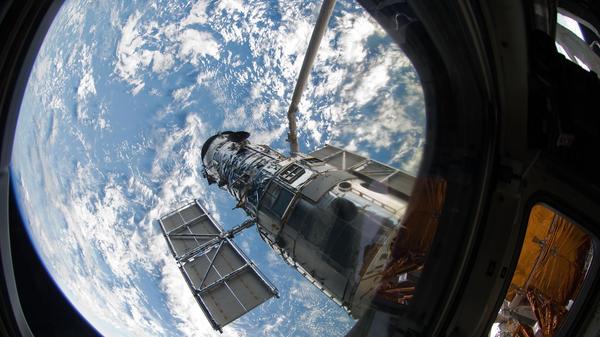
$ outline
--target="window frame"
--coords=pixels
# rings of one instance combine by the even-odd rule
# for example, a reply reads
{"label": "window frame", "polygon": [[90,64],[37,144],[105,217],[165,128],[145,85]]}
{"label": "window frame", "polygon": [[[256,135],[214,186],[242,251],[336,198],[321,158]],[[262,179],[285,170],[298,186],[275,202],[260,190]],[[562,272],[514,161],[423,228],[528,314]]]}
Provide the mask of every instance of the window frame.
{"label": "window frame", "polygon": [[573,303],[560,323],[553,337],[567,337],[571,335],[573,328],[579,328],[578,324],[585,312],[586,307],[592,299],[595,294],[597,284],[600,280],[600,234],[592,229],[598,229],[595,221],[588,219],[578,208],[572,207],[558,198],[544,194],[540,194],[531,197],[524,205],[521,218],[519,221],[521,225],[513,256],[509,269],[504,277],[505,281],[501,293],[503,295],[498,298],[496,306],[495,314],[484,336],[490,336],[491,329],[504,300],[508,292],[522,252],[532,210],[535,206],[540,205],[552,211],[573,223],[590,237],[590,247],[592,250],[592,260],[578,292],[575,297]]}
{"label": "window frame", "polygon": [[[536,205],[541,204],[574,223],[583,231],[590,236],[591,244],[591,248],[593,252],[592,260],[586,275],[583,280],[579,292],[576,296],[571,307],[558,328],[554,337],[567,337],[572,335],[572,328],[578,328],[578,322],[582,317],[588,303],[593,295],[595,289],[597,291],[595,284],[599,281],[600,261],[600,235],[593,230],[593,228],[599,229],[595,226],[596,222],[588,218],[580,211],[573,207],[569,207],[566,203],[561,202],[559,198],[543,197],[531,200],[527,205],[526,221],[528,219],[532,208]],[[521,247],[526,232],[523,232],[520,238]],[[527,226],[525,226],[523,231],[527,230]]]}

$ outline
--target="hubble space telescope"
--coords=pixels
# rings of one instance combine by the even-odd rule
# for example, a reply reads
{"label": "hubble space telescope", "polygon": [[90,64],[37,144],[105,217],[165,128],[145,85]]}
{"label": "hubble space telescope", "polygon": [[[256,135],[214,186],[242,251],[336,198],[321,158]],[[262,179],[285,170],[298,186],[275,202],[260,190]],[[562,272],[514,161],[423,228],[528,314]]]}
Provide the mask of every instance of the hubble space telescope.
{"label": "hubble space telescope", "polygon": [[[404,215],[415,180],[413,176],[391,167],[330,145],[309,154],[287,157],[265,145],[252,144],[248,139],[249,133],[226,131],[210,137],[205,143],[201,151],[205,177],[211,182],[227,190],[249,217],[247,221],[227,232],[223,231],[198,200],[160,219],[161,227],[183,274],[194,293],[200,305],[216,330],[273,296],[277,296],[277,291],[229,238],[255,223],[262,239],[287,262],[355,318],[362,317],[378,291],[386,270],[388,258],[391,254],[392,240],[401,232],[399,224]],[[410,295],[410,288],[405,288],[403,294],[398,293],[396,299]],[[404,277],[418,278],[418,271]]]}
{"label": "hubble space telescope", "polygon": [[[232,239],[238,232],[254,226],[264,241],[293,267],[358,320],[346,336],[517,337],[597,337],[600,326],[600,155],[600,116],[598,103],[600,63],[600,0],[358,0],[371,17],[376,20],[413,63],[423,87],[427,125],[423,160],[416,177],[343,149],[328,145],[305,155],[298,150],[295,112],[334,2],[323,2],[288,111],[290,154],[285,156],[264,145],[253,144],[247,132],[220,132],[207,140],[201,152],[206,179],[229,192],[249,219],[226,232],[197,200],[161,217],[160,224],[177,263],[194,296],[215,329],[221,328],[279,293]],[[95,330],[65,298],[49,276],[31,244],[10,187],[9,161],[19,107],[36,54],[62,0],[0,1],[0,130],[0,334],[14,336],[96,336]],[[558,14],[574,20],[581,37],[557,22]]]}

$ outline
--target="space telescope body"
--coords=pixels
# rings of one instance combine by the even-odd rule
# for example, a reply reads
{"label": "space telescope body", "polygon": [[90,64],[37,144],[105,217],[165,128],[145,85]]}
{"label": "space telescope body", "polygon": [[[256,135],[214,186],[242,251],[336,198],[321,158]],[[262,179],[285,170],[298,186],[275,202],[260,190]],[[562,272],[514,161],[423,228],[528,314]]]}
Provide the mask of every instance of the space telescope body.
{"label": "space telescope body", "polygon": [[298,154],[293,157],[287,157],[265,145],[253,144],[247,140],[249,134],[244,132],[223,132],[208,139],[202,150],[205,178],[228,191],[237,201],[237,207],[242,208],[251,219],[255,219],[259,233],[264,241],[287,262],[329,297],[344,308],[355,318],[360,317],[368,307],[381,281],[381,275],[390,254],[391,241],[397,234],[414,182],[414,177],[393,168],[332,146],[327,146],[308,155]]}

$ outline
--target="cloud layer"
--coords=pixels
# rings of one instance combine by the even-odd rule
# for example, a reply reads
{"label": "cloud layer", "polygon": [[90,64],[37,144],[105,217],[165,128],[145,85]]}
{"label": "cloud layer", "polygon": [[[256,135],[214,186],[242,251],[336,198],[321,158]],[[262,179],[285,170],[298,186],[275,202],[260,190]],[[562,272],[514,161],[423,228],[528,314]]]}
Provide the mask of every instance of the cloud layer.
{"label": "cloud layer", "polygon": [[[155,219],[188,200],[200,197],[214,216],[230,227],[244,219],[240,212],[227,212],[234,206],[224,192],[207,186],[200,173],[200,149],[205,139],[219,129],[243,129],[251,131],[253,141],[272,145],[276,149],[287,151],[285,113],[319,7],[318,2],[194,1],[188,4],[172,1],[107,3],[67,0],[48,34],[35,65],[22,108],[14,152],[13,173],[34,242],[49,269],[69,299],[102,334],[121,336],[216,336],[197,305],[167,249]],[[374,22],[356,5],[339,2],[321,47],[298,114],[302,150],[309,151],[331,142],[416,173],[424,141],[424,106],[421,88],[410,62]],[[342,335],[354,322],[340,309],[270,251],[253,232],[242,234],[238,241],[281,290],[282,299],[271,300],[224,330],[226,336]]]}

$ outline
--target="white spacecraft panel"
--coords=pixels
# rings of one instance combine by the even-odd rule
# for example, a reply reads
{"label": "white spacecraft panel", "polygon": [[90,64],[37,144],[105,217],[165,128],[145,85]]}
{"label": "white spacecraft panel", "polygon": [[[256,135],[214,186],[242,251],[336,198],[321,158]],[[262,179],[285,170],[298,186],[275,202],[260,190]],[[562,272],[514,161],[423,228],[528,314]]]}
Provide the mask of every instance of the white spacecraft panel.
{"label": "white spacecraft panel", "polygon": [[254,265],[243,255],[231,240],[225,239],[211,250],[195,257],[181,267],[190,285],[198,298],[200,304],[213,322],[219,329],[229,323],[238,318],[270,298],[277,295],[274,287],[268,283],[256,269]]}
{"label": "white spacecraft panel", "polygon": [[346,151],[331,145],[325,145],[324,147],[313,152],[308,155],[319,159],[337,168],[342,170],[346,170],[351,168],[356,165],[367,162],[366,158],[348,151]]}
{"label": "white spacecraft panel", "polygon": [[409,196],[411,195],[413,187],[415,183],[415,177],[412,176],[406,173],[401,171],[397,171],[397,172],[387,178],[387,184],[392,186],[406,195]]}
{"label": "white spacecraft panel", "polygon": [[368,161],[362,164],[355,169],[363,174],[368,176],[373,179],[379,181],[383,181],[389,177],[393,174],[397,172],[397,170],[393,168],[383,164],[373,161]]}
{"label": "white spacecraft panel", "polygon": [[326,145],[308,155],[319,159],[341,170],[346,170],[366,177],[384,184],[408,196],[411,194],[415,179],[415,177],[398,169],[392,167],[364,157],[360,155],[339,148],[331,145]]}
{"label": "white spacecraft panel", "polygon": [[188,254],[198,247],[217,237],[222,231],[213,221],[204,209],[198,203],[194,202],[160,219],[163,231],[173,255],[178,259]]}

